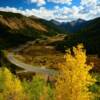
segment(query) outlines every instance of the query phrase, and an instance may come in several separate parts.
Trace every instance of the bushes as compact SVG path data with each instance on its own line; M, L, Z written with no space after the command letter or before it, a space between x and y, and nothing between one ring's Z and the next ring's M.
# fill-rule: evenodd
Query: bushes
M0 100L92 100L94 97L94 93L93 95L92 91L96 90L96 86L95 86L90 89L89 87L94 85L95 81L96 81L89 72L92 68L92 63L91 65L87 65L86 62L86 53L82 45L78 45L77 47L73 47L73 50L68 50L65 56L65 63L60 65L59 67L60 71L55 80L57 81L54 84L53 82L53 87L46 81L45 81L44 77L39 75L34 76L32 80L23 80L21 81L16 77L6 68L1 69L0 72Z
M28 94L29 100L50 100L47 98L51 98L49 97L53 94L52 93L50 85L49 86L46 82L43 78L44 77L42 77L38 75L39 76L35 76L32 80L33 81L28 82L30 81L25 81L24 79L23 83L23 86L25 90L26 94Z
M42 76L34 76L34 78L30 81L27 80L21 81L10 72L7 68L4 68L0 70L0 100L54 100L50 98L53 98L53 95L52 90L50 85L46 83L46 82L43 78Z

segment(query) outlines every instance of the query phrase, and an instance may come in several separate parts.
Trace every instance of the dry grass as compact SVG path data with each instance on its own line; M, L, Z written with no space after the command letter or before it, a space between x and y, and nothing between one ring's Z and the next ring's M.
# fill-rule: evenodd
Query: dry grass
M60 63L64 63L64 54L55 50L53 47L45 46L41 46L37 45L39 46L33 46L27 47L24 51L20 51L15 57L20 60L28 64L39 66L45 66L49 68L58 68L58 64ZM97 57L93 55L89 56L88 55L87 62L90 63L90 62L94 63L94 67L93 70L99 72L100 72L100 58Z
M33 45L29 47L28 47L24 50L20 51L15 57L20 60L28 64L39 66L45 66L49 68L57 68L58 67L58 63L62 63L64 60L64 54L55 50L54 47L50 46L43 46L37 45L33 46Z
M59 51L56 50L54 46L50 46L49 44L53 42L63 40L65 36L66 35L58 35L50 37L49 38L48 36L46 40L38 40L38 42L36 42L37 40L28 44L28 42L25 47L24 49L23 47L21 51L17 53L15 57L20 60L28 64L39 66L45 66L49 68L58 68L58 64L61 63L65 62L64 61L64 54Z
M32 42L26 44L25 48L24 48L19 52L17 53L15 57L20 60L28 64L39 66L45 66L51 68L58 68L58 64L60 63L64 63L65 59L64 61L64 54L54 49L56 48L53 46L47 45L53 42L58 41L62 39L63 39L64 36L62 36L56 35L58 36L49 37L45 40L38 40L38 44L36 41ZM87 63L91 63L90 62L94 63L94 69L92 70L99 71L100 73L100 58L99 58L95 55L88 55L87 59Z
M18 19L17 17L13 18L8 18L6 19L2 17L0 17L0 21L3 25L4 24L13 30L16 30L23 29L27 26L28 26L35 29L40 31L47 32L46 26L45 26L38 22L36 22L30 19L26 18Z

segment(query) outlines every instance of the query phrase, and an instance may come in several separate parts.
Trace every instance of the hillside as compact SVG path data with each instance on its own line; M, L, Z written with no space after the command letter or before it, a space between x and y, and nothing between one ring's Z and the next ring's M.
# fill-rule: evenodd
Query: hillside
M84 29L79 30L78 35L79 33L78 40L80 37L80 41L81 39L85 44L88 52L93 53L98 53L100 56L100 28L99 30L100 24L100 18L97 18L88 22L88 26L87 24L86 27L82 28Z
M35 16L27 17L17 13L5 12L0 11L0 44L3 44L1 45L0 46L0 48L8 47L10 46L17 45L24 42L28 40L33 40L37 38L43 38L45 39L46 37L55 35L61 33L67 33L61 29L61 28L57 26L53 23L51 21L47 21L36 17Z
M96 19L91 20L87 22L87 23L83 28L79 29L78 29L77 33L71 35L66 37L64 41L58 43L57 47L56 45L57 49L64 49L65 45L67 47L73 47L71 46L75 45L79 43L83 43L85 46L87 50L87 53L92 54L99 54L100 56L100 28L99 30L100 22L100 18L96 18Z

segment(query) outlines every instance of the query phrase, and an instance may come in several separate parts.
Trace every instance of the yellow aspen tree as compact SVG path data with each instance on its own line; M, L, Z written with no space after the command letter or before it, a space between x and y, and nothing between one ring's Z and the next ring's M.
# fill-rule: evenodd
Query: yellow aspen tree
M5 67L2 71L2 75L4 79L4 83L3 81L4 85L3 90L2 96L3 95L4 100L23 100L24 98L24 93L23 88L21 84L21 81L17 78L6 68Z
M65 62L64 64L60 64L60 72L57 78L57 81L55 86L56 86L55 92L56 100L92 100L93 96L92 92L89 91L89 86L93 85L94 84L96 80L91 76L89 72L92 68L93 67L91 63L91 65L87 65L86 60L87 59L86 52L83 48L83 45L81 44L76 47L73 47L73 50L68 50L65 56Z

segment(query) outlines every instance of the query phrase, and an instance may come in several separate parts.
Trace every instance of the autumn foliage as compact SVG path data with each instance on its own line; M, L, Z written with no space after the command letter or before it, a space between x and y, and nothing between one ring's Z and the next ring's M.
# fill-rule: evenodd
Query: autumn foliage
M92 100L93 96L92 92L89 91L89 86L93 85L95 83L95 79L91 76L89 72L92 68L94 66L90 65L87 65L86 62L86 52L83 48L83 45L78 45L77 47L73 47L73 50L68 50L65 56L65 64L60 64L60 74L58 76L56 86L56 100Z
M23 98L24 100L24 93L23 88L21 84L21 81L17 78L6 68L5 68L1 70L0 71L0 100L21 100Z
M24 80L22 81L10 72L7 68L2 68L4 69L0 69L0 100L54 100L50 98L53 98L53 95L52 90L49 84L47 84L43 77L43 76L38 75L34 76L32 80L31 81L27 80Z
M93 85L94 84L96 80L92 76L90 73L90 69L91 70L93 66L92 64L88 65L86 62L87 59L86 52L83 48L83 45L78 45L77 47L73 47L73 49L71 50L67 50L67 52L65 56L65 63L59 65L59 73L58 73L56 78L53 83L51 83L45 80L44 79L42 75L38 75L34 76L32 80L21 80L14 75L6 68L5 67L0 69L0 100L92 100L94 96L94 94L90 91L89 87Z

